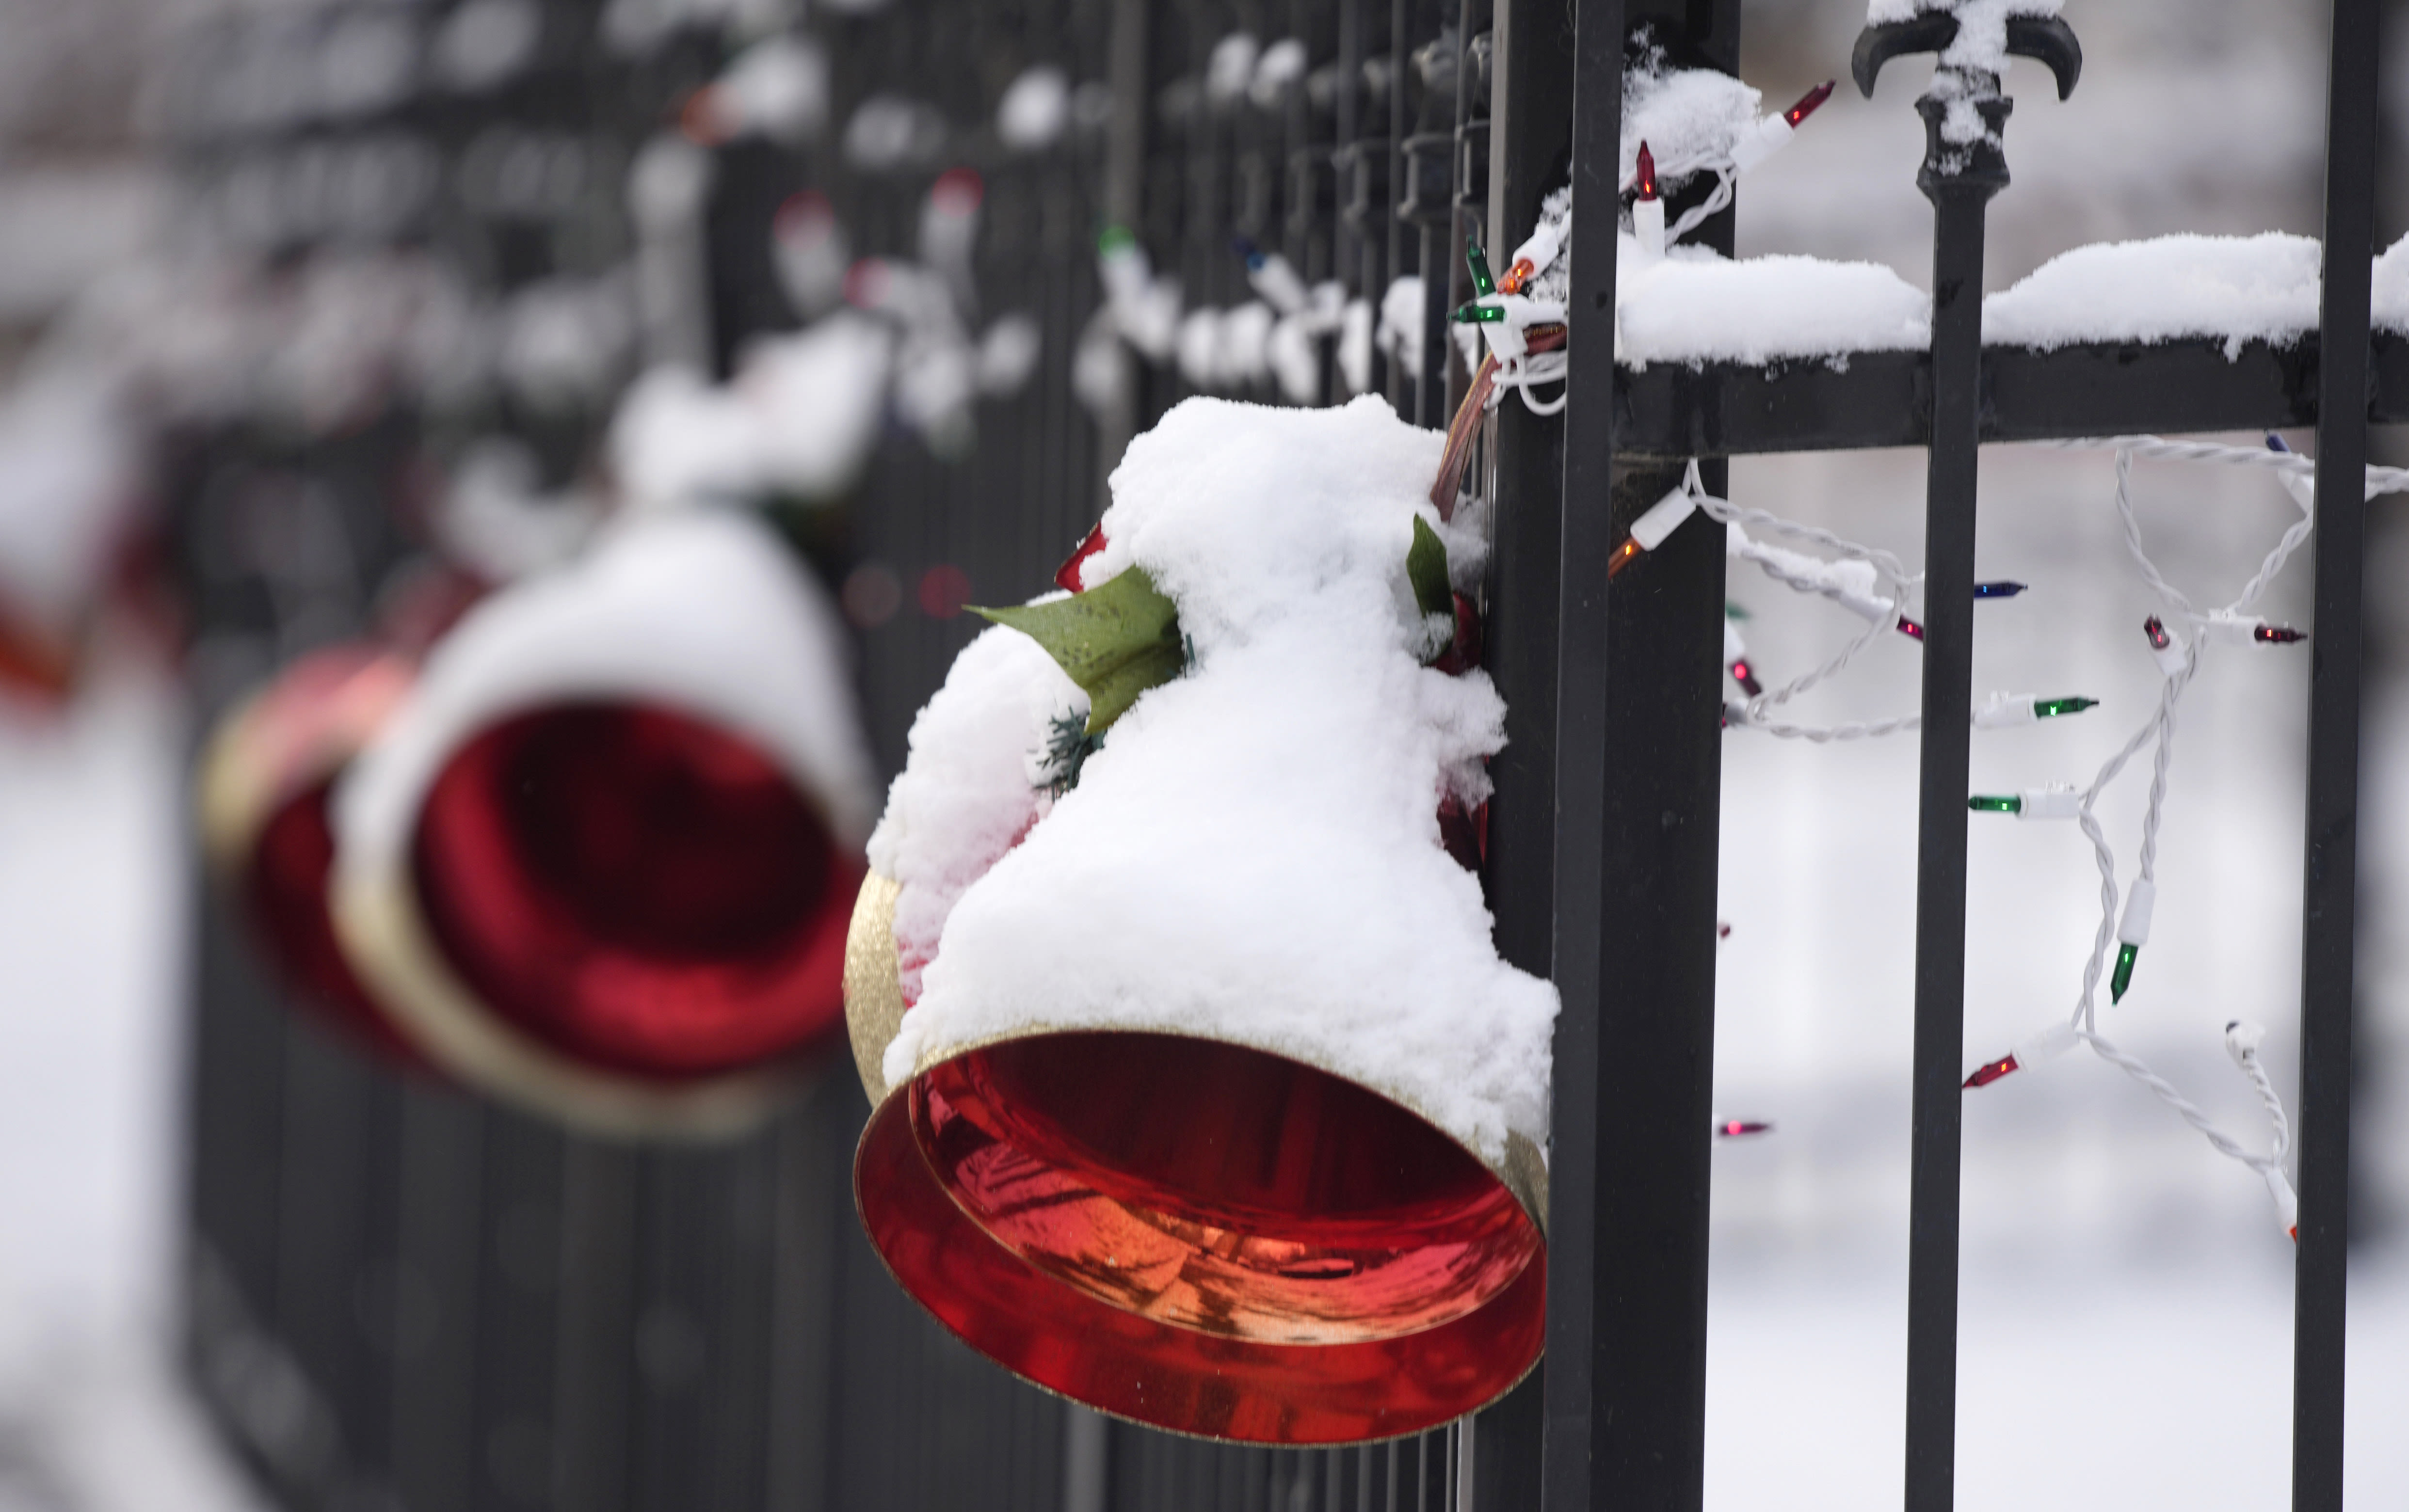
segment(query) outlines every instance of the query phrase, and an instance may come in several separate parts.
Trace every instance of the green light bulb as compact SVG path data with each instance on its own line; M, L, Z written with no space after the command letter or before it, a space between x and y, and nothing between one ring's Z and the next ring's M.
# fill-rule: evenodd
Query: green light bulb
M1118 224L1112 224L1104 227L1099 236L1098 246L1100 253L1109 255L1134 247L1136 238L1128 228Z
M1969 799L1969 811L1978 812L2021 814L2024 800L2019 796L1991 796L1976 795Z
M1451 318L1455 324L1502 324L1507 318L1507 311L1500 306L1467 303L1452 312Z
M1495 285L1484 254L1476 238L1467 237L1466 257L1476 295L1485 296L1494 293Z
M2141 946L2131 943L2124 943L2121 947L2117 961L2112 975L2111 985L2112 1003L2119 1001L2128 989Z
M2096 706L2099 700L2083 696L2034 701L2035 717L2044 718L2079 713Z

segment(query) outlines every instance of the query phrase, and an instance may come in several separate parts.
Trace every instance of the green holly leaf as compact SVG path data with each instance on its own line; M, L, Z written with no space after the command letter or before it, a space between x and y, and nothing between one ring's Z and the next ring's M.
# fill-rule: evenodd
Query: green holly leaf
M1453 598L1446 549L1440 538L1419 514L1413 521L1413 536L1406 560L1407 574L1419 609L1423 615L1448 615L1452 624Z
M1182 671L1186 658L1175 606L1142 569L1132 566L1103 583L1073 597L1021 606L993 609L972 606L973 613L1021 631L1038 641L1091 700L1086 733L1101 734L1146 691L1172 680Z

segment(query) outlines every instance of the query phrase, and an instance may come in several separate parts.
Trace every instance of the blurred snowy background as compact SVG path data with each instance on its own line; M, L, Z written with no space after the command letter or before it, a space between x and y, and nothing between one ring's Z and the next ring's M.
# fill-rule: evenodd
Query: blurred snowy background
M81 1512L86 1509L227 1512L258 1505L183 1390L171 1342L183 1210L180 1137L190 875L184 823L185 725L175 683L154 652L115 638L98 647L86 686L64 712L0 695L0 1512ZM17 396L32 369L51 367L41 345L96 281L153 254L169 214L166 177L137 129L142 81L166 39L206 7L169 0L0 0L0 381ZM14 558L57 564L78 554L41 553L43 475L22 468L0 482L0 533Z
M245 1490L179 1390L170 1347L182 1202L178 1159L190 869L184 822L185 711L155 653L105 641L92 677L65 712L0 709L0 1512L171 1512L247 1505ZM1900 1485L1915 750L1909 740L1818 748L1735 734L1726 746L1718 1109L1779 1126L1716 1154L1709 1504L1730 1511L1894 1505ZM2113 1070L2078 1055L1968 1100L1959 1487L1966 1508L2267 1508L2287 1495L2290 1256L2259 1186ZM2089 58L2082 89L2063 105L2021 64L2008 146L2017 182L1992 209L1995 289L2080 242L2184 231L2317 230L2323 97L2321 7L2223 0L2069 0ZM2253 1143L2261 1126L2218 1040L2228 1017L2265 1020L2280 1085L2295 1074L2301 750L2307 653L2229 651L2214 659L2187 702L2164 841L2157 933L2112 1030ZM170 200L137 125L142 73L176 23L209 0L0 0L0 380L34 366L44 334L96 278L138 263L167 232ZM1978 790L2083 781L2142 718L2159 682L2137 630L2148 602L2118 543L2105 455L2013 450L1987 456L1980 570L2034 589L1980 612L1976 686L2100 698L2090 713L1978 741ZM2363 850L2359 1252L2353 1294L2351 1478L2357 1505L2395 1505L2409 1465L2409 608L2378 595ZM1877 259L1924 283L1929 211L1915 191L1917 69L1897 68L1871 103L1844 91L1740 197L1740 250ZM1999 820L1974 826L1968 1051L1984 1056L2071 1004L2097 912L2091 857L2070 828ZM2263 475L2159 465L2141 469L2142 519L2175 581L2229 597L2292 513ZM1921 454L1754 460L1734 467L1733 497L1918 557ZM1844 70L1861 0L1753 0L1745 74L1774 101ZM1769 678L1791 676L1854 626L1749 574L1734 574L1754 655ZM1831 717L1876 716L1913 706L1917 654L1902 640L1813 703ZM2309 624L2304 557L2273 594L2270 616ZM2375 549L2409 569L2409 527L2385 504ZM2128 865L2138 806L2119 800L2108 820ZM2394 109L2409 120L2409 60L2395 48ZM2379 232L2403 231L2398 168Z

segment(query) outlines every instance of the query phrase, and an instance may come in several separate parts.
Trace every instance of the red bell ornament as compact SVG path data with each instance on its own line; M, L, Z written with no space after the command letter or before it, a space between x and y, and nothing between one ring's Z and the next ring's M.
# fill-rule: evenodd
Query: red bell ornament
M1434 523L1425 497L1445 439L1402 425L1377 400L1319 412L1190 400L1132 445L1114 480L1115 504L1052 598L993 617L916 722L852 918L845 983L856 1060L874 1109L857 1155L856 1198L866 1231L900 1284L962 1340L1031 1381L1117 1416L1179 1433L1279 1446L1363 1442L1417 1433L1489 1404L1529 1372L1543 1342L1546 1087L1554 991L1497 959L1479 882L1442 845L1439 800L1471 808L1487 795L1480 762L1502 744L1503 707L1484 675L1434 666L1454 637L1450 581L1478 581L1479 539Z
M424 1059L388 1012L362 985L342 954L328 910L328 886L335 855L330 799L337 779L407 697L414 673L408 657L376 647L353 644L322 651L298 660L224 717L202 756L197 789L198 821L204 851L269 966L304 1007L395 1063L420 1067Z
M734 511L705 511L630 521L568 570L512 586L474 611L431 655L414 695L339 790L334 915L347 955L372 993L394 1007L432 1057L463 1081L573 1127L618 1135L719 1137L752 1127L833 1044L840 1030L845 912L862 876L870 771L832 608L763 526Z

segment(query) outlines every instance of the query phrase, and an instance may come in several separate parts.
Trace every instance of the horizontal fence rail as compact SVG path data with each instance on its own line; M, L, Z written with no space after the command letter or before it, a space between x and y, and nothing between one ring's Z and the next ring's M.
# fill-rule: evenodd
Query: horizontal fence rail
M1984 441L2009 442L2175 431L2262 430L2315 426L2320 417L2320 337L2313 330L2282 346L2253 339L2229 357L2223 338L2200 338L2153 343L2076 344L2046 351L2007 345L1983 349L1980 425ZM1655 364L1622 374L1615 408L1616 444L1623 455L1661 459L1925 445L1929 440L1930 357L1923 352L1853 353L1844 365L1811 359L1766 366ZM2374 335L2365 419L2376 425L2409 421L2409 338L2382 330Z

